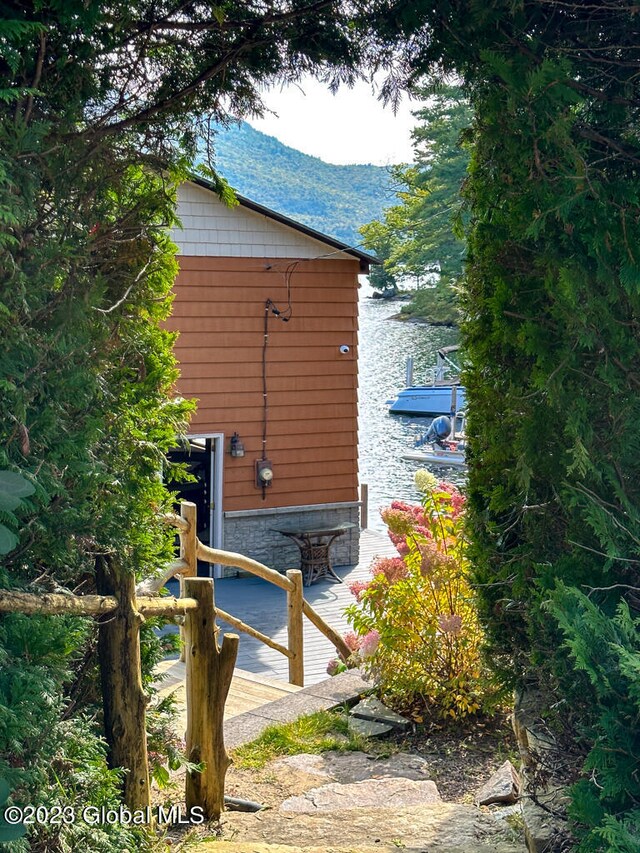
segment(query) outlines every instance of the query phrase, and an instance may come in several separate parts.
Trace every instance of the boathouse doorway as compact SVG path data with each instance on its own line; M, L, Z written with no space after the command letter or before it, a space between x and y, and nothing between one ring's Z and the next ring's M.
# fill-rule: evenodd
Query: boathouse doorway
M213 548L223 549L223 514L222 510L223 490L224 435L219 433L188 435L188 445L169 453L172 461L186 464L190 473L196 478L194 482L169 485L177 490L177 501L184 500L192 502L197 506L198 529L197 534L201 542ZM221 565L198 562L198 575L218 578L222 576L222 569Z

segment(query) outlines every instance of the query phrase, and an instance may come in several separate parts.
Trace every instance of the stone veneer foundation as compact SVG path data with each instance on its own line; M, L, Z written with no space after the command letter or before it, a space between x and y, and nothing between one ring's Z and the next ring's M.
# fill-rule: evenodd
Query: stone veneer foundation
M332 566L356 565L359 558L359 502L344 502L311 506L297 506L226 512L224 516L224 550L239 553L258 561L269 567L279 571L300 567L300 551L294 542L276 531L280 528L297 528L306 529L317 526L326 527L337 525L344 522L352 522L358 526L348 531L337 539L331 547ZM223 569L225 576L233 576L241 573L234 569Z

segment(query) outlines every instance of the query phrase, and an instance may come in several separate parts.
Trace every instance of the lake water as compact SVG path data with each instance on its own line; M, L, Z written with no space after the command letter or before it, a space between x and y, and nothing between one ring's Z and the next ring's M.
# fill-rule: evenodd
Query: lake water
M388 414L387 401L405 387L406 359L411 355L414 359L414 380L417 384L426 377L427 371L435 365L437 349L458 342L458 331L447 328L395 321L389 318L400 311L402 303L370 299L371 289L368 284L363 284L360 291L359 342L359 448L360 482L369 485L369 528L386 531L378 510L389 505L393 498L419 502L419 494L414 486L413 475L422 463L402 460L401 456L413 447L416 441L424 432L432 419ZM457 469L433 467L433 472L438 476L458 484L464 481L464 474Z

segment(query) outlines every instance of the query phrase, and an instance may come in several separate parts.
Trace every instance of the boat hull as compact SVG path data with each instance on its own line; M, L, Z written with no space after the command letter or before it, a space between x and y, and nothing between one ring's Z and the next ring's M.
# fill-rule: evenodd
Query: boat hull
M411 386L400 392L397 397L390 405L389 412L395 414L434 416L442 414L450 414L452 406L452 389L456 387L456 411L465 408L465 389L457 385L430 385L428 386Z
M453 451L445 450L436 447L410 453L403 455L402 459L410 461L418 461L424 464L436 465L449 467L466 468L467 465L464 451Z

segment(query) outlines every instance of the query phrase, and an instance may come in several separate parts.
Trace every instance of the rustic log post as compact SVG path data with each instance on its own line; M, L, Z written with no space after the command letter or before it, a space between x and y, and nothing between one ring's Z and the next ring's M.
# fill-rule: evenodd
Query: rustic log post
M294 586L287 593L288 623L288 647L293 656L289 658L289 683L299 686L304 686L303 629L303 576L301 570L287 570L286 575Z
M185 590L187 597L196 599L199 604L198 610L187 612L185 619L187 724L186 741L187 760L195 764L204 764L202 772L196 770L186 773L186 806L189 813L195 807L200 807L206 819L218 819L224 808L224 784L226 772L231 762L225 749L223 729L224 709L234 670L239 640L238 635L226 634L220 648L215 635L215 610L212 580L204 578L185 578Z
M185 577L197 577L197 508L194 503L183 501L181 505L181 517L188 525L188 529L180 534L180 557L188 566L180 576L179 581L180 597L185 597L184 586ZM184 630L181 626L180 631L181 644L180 653L180 660L185 662L185 637Z
M105 735L109 748L110 767L124 769L123 802L132 810L150 807L150 791L146 728L146 711L147 699L142 686L140 648L140 625L143 620L136 607L134 574L126 572L113 557L100 557L97 562L96 575L98 590L102 595L117 596L119 607L115 612L102 617L99 625L98 650L103 702Z

